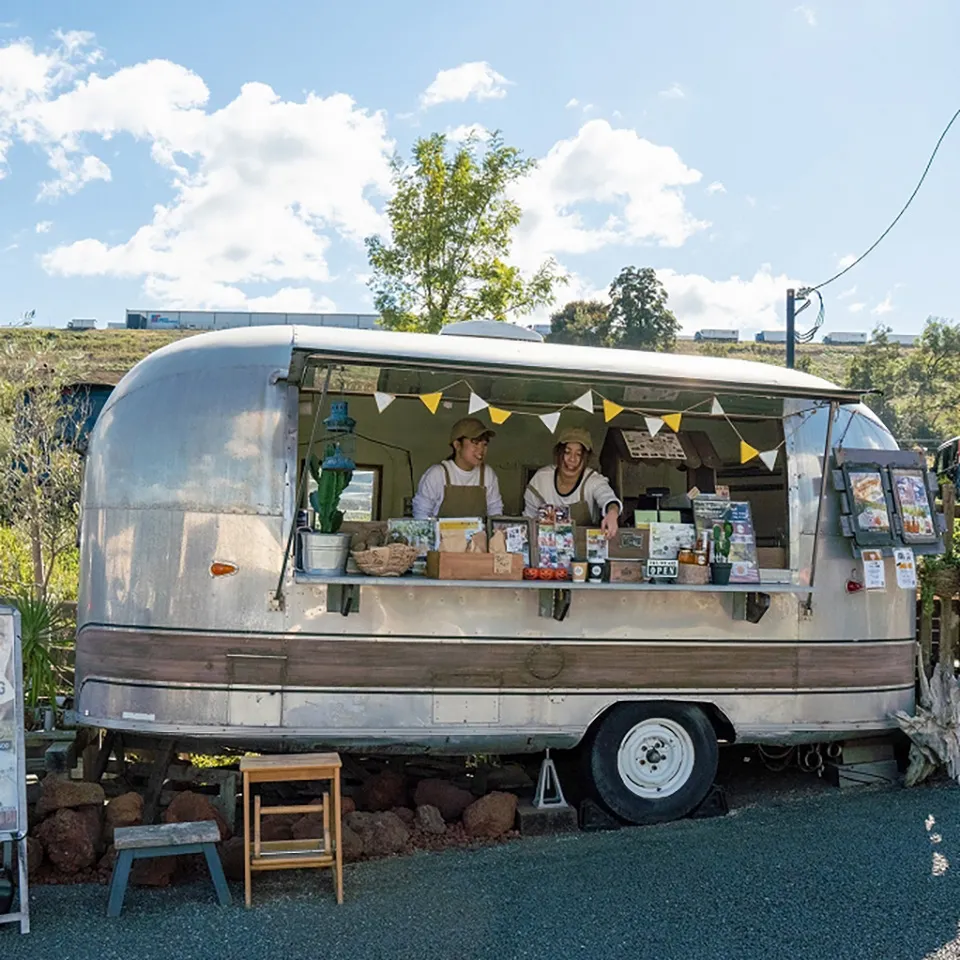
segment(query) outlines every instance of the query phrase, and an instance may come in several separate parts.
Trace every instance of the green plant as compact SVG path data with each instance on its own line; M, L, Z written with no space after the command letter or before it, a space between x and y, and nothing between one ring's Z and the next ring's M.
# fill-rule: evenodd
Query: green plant
M309 462L310 473L317 485L317 489L310 494L310 503L315 513L320 533L333 534L339 531L345 515L338 507L342 493L349 485L352 479L352 471L322 469L316 456L311 456Z
M713 529L714 557L714 562L719 563L729 563L729 555L731 547L731 538L733 531L733 524L728 520L724 520L723 524L716 524Z
M54 706L63 678L63 672L58 662L57 647L67 646L72 642L74 625L60 601L35 589L18 591L9 601L20 612L22 657L25 698L28 707L34 708L43 700Z

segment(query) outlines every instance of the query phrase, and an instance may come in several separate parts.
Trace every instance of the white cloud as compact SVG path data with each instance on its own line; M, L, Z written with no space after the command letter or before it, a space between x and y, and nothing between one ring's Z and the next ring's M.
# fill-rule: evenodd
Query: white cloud
M675 82L671 84L671 86L659 92L659 96L666 99L683 99L686 97L686 93L679 83Z
M460 125L454 128L448 128L446 135L447 139L456 143L463 142L472 136L480 140L487 140L490 135L490 131L482 125L478 123Z
M203 80L189 69L165 60L152 60L105 75L79 76L92 62L87 34L48 53L36 53L29 43L0 49L0 155L15 136L44 150L58 178L42 186L41 195L50 199L80 190L93 180L110 180L110 169L89 150L88 141L104 141L128 135L149 145L152 158L169 175L172 199L154 206L152 219L116 245L91 235L54 248L43 257L42 264L50 275L143 278L145 295L169 307L310 309L331 304L310 286L330 279L326 253L335 235L358 245L364 236L384 229L384 219L374 202L391 191L389 161L395 144L387 137L384 115L360 109L348 95L306 95L302 101L286 101L263 83L244 84L236 98L216 111L206 109L209 93Z
M497 72L485 61L466 62L454 68L439 71L433 81L420 97L420 104L424 109L447 102L461 102L473 98L479 101L491 99L499 99L506 96L506 86L510 85L510 81Z
M807 5L800 5L794 8L794 13L799 13L810 27L817 27L816 11Z
M851 265L856 261L857 257L855 254L847 254L839 259L837 265L838 269L845 269Z
M579 100L576 98L572 98L566 103L565 108L569 109L577 107L579 104Z
M709 194L722 194L727 192L723 183L719 181L715 181L707 186L706 191Z
M756 207L757 203L757 199L753 196L747 195L745 198L747 204L751 207Z
M866 307L866 303L862 302L851 303L848 307L848 311L852 313L857 313L861 312Z
M52 221L41 221L35 224L35 232L38 234L43 234L49 232L53 225Z
M879 316L893 311L895 308L892 303L892 291L887 293L886 298L871 309L871 313Z
M773 275L769 264L763 264L750 279L733 276L725 280L714 280L698 274L681 274L669 269L657 270L657 274L669 294L669 306L687 334L702 328L739 329L742 338L762 329L780 329L784 327L785 292L788 287L800 285L798 281L785 275Z
M857 290L857 286L855 284L854 286L844 291L837 295L837 299L841 300L846 299L856 294Z
M612 118L617 119L621 119L622 115L621 111L617 109L614 109L611 114Z
M515 187L514 195L525 213L515 236L514 257L525 269L535 267L545 256L591 252L611 244L658 243L662 246L680 246L695 233L709 225L697 219L686 209L683 188L701 181L701 172L687 167L672 148L656 145L629 129L614 129L606 120L598 119L585 123L574 137L556 142L536 169ZM608 209L589 217L585 208L599 205Z
M594 104L588 103L583 106L582 111L584 114L592 112L595 108Z

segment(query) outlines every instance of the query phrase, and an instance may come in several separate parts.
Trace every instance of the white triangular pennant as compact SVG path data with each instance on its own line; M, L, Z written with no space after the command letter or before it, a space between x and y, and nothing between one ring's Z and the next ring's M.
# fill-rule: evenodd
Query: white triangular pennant
M374 396L378 411L382 413L395 399L395 396L391 394L380 392L375 392Z
M471 391L469 399L468 410L468 414L475 414L481 410L486 409L489 405L486 401Z
M664 425L664 421L658 417L645 417L645 421L647 429L651 437L655 437Z
M594 404L592 391L589 390L578 398L573 401L573 405L578 407L592 414L594 410Z
M771 472L775 469L778 456L779 448L776 448L771 450L760 452L758 456Z
M710 414L713 416L724 416L725 412L718 399L714 396L712 403Z
M551 433L555 433L560 417L560 411L539 415L539 419L541 420Z

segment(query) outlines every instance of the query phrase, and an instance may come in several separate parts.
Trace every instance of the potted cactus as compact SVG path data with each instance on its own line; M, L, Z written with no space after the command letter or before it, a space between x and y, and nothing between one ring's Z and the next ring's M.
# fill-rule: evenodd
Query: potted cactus
M303 565L306 572L327 576L343 575L349 554L351 535L339 533L345 515L340 508L341 496L352 480L352 469L330 467L335 451L329 451L330 455L325 460L328 466L322 467L315 455L309 458L309 470L318 487L310 495L310 504L314 512L316 529L303 534Z
M733 525L727 518L721 523L715 524L713 530L713 553L711 565L712 583L719 585L725 585L729 583L732 566L729 557L731 546L731 538L733 531Z

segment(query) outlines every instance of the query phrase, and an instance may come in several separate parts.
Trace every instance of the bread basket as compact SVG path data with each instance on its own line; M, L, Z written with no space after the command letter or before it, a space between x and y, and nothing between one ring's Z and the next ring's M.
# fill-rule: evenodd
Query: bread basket
M353 551L352 556L357 566L364 574L381 577L386 576L399 576L409 571L413 565L418 555L417 548L404 544L394 543L386 546L380 546L360 551Z

